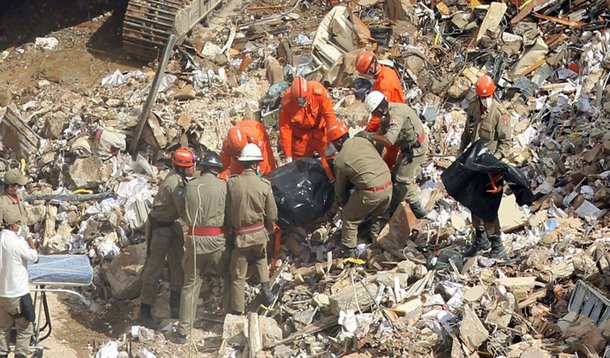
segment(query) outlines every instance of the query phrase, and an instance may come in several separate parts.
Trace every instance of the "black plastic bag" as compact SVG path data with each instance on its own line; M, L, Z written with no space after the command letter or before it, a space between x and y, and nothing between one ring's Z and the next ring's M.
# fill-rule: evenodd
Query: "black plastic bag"
M264 177L271 182L279 216L278 224L282 229L291 226L303 226L311 223L325 214L333 204L334 196L334 187L330 182L319 160L308 158L302 158L278 168Z
M466 207L475 215L486 221L492 221L496 219L502 196L502 191L495 193L487 192L492 188L490 176L495 176L501 173L503 179L495 181L497 185L507 184L515 195L518 205L530 205L534 197L526 178L522 173L512 166L504 163L494 157L480 140L472 145L448 168L442 173L441 178L448 193L459 202Z

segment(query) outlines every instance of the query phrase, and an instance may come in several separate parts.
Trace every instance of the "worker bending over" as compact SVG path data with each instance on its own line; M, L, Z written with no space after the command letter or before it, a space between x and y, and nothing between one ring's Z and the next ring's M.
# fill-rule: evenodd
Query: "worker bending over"
M327 128L335 124L336 119L332 101L326 88L320 83L316 81L308 81L301 77L297 77L286 91L281 101L281 107L279 116L280 146L288 162L301 157L312 157L316 151L321 157L325 157L327 145Z
M465 127L461 140L458 154L462 154L471 143L481 140L486 147L496 158L501 160L508 157L512 148L512 133L509 116L502 111L498 102L493 96L495 89L495 83L489 75L484 75L478 79L475 88L477 96L469 102ZM507 254L501 240L501 230L498 218L491 222L487 222L472 214L472 222L475 229L475 239L473 243L465 253L465 256L474 256L478 253L490 251L489 256L496 258L505 258Z
M176 220L182 216L184 208L184 189L188 179L193 176L195 168L195 159L192 150L188 148L179 148L172 155L173 170L160 182L158 192L154 199L152 209L149 215L149 222L151 229L149 242L148 255L142 273L142 286L140 294L141 303L139 318L145 326L155 326L151 312L152 306L155 302L159 283L165 263L166 256L169 264L170 284L170 313L172 318L178 318L180 309L180 294L183 284L183 278L184 274L182 269L183 247L183 234L181 226Z
M343 223L342 231L343 257L359 257L356 251L358 232L358 227L370 214L372 218L370 233L372 240L376 240L387 220L392 191L391 173L388 167L379 155L372 142L364 138L350 138L347 127L343 122L338 122L328 130L328 138L339 152L334 163L335 180L334 188L336 201L343 209L342 215ZM348 188L353 186L354 190L351 194Z
M186 343L191 331L197 309L203 276L207 273L211 273L221 276L224 280L224 298L223 303L227 304L229 295L228 254L224 232L227 189L225 181L217 178L223 167L219 155L214 152L208 152L203 159L203 170L202 175L188 182L185 188L185 207L184 220L188 227L188 234L185 241L185 252L182 262L182 267L184 271L184 284L182 291L180 309L180 321L176 330L176 341L182 344Z
M401 82L396 71L393 67L380 63L372 51L362 50L355 59L355 65L356 69L361 76L373 81L372 87L372 91L378 91L382 93L386 96L386 100L391 103L406 103ZM385 146L386 150L384 160L391 170L394 167L400 148L397 146ZM381 122L381 118L377 116L372 115L365 129L367 132L376 133L380 130Z
M394 103L388 103L384 94L378 91L373 91L365 98L365 108L372 114L381 118L381 126L378 134L362 131L357 135L385 145L396 145L401 149L393 170L394 178L394 185L392 198L390 206L390 214L395 211L401 201L406 200L417 218L422 218L428 214L421 204L416 180L427 157L428 149L428 139L422 123L415 110L406 104Z
M263 160L261 151L256 144L249 143L243 149L239 160L245 169L243 173L228 180L227 217L234 236L234 247L231 253L230 268L231 280L231 309L234 314L241 314L245 312L245 281L249 264L254 264L261 283L263 303L268 306L274 299L269 282L269 271L267 261L267 242L269 238L269 233L274 231L278 215L277 208L269 181L257 175L257 166Z
M259 166L259 173L263 175L267 174L276 168L276 163L271 146L264 127L260 121L254 120L241 120L228 131L227 135L223 143L223 147L220 156L223 166L223 170L221 174L221 178L225 179L232 175L237 175L242 173L245 168L239 163L238 159L244 146L249 143L254 143L261 149L263 159Z

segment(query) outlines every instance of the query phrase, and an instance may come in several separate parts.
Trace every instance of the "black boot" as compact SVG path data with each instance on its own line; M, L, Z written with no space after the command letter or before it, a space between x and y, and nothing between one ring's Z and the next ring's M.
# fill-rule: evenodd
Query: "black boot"
M145 326L149 328L154 328L156 324L152 316L151 309L152 309L151 305L147 304L141 304L140 308L139 319L142 323Z
M185 335L181 334L177 331L174 331L171 336L170 339L173 343L184 345L184 344L188 343L188 337Z
M496 237L492 237L488 240L491 242L491 250L489 253L489 257L491 258L502 259L507 258L507 253L504 247L500 237L494 236Z
M464 252L464 257L472 257L476 255L481 252L486 252L490 249L491 245L484 232L477 230L476 232L475 239L471 246Z
M179 317L180 309L181 291L170 291L169 306L170 304L170 315L172 319L178 319Z
M265 282L261 283L261 292L262 300L264 305L270 307L274 302L276 297L275 297L270 288L270 286L269 282Z
M413 212L416 218L419 219L424 218L427 214L428 216L428 212L422 207L420 202L415 202L417 203L411 203L409 204L411 209Z

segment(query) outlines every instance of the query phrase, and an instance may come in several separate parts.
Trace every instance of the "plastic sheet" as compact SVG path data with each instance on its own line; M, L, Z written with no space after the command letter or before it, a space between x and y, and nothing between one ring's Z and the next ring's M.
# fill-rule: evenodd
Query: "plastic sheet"
M283 166L268 174L265 178L271 181L273 191L279 214L278 224L282 229L291 226L303 226L310 223L324 215L331 208L334 198L334 189L327 176L319 160L308 158L302 158Z
M442 173L441 178L446 189L449 194L467 208L475 215L486 221L491 221L495 220L503 193L488 193L491 188L490 176L503 172L503 179L497 182L498 185L507 184L514 194L518 205L530 205L533 199L533 195L526 178L521 172L511 165L504 163L495 158L481 142L477 141Z
M74 285L85 286L91 284L93 279L93 271L89 260L86 255L39 255L39 260L37 264L28 265L28 271L29 281L34 284L45 284L50 285L54 284L61 285Z

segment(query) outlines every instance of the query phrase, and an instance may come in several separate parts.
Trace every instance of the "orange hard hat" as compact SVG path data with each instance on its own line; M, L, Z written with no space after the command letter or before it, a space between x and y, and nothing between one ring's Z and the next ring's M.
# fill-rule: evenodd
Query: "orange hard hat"
M361 75L365 75L366 74L373 63L375 59L375 56L373 52L366 50L362 50L357 56L355 60L355 65L356 69Z
M299 107L304 107L306 104L309 97L310 87L307 80L302 77L296 77L293 81L291 88L291 91L293 95L297 100Z
M228 132L228 141L232 148L241 151L242 148L248 143L248 139L247 137L241 130L238 126L233 126Z
M334 125L329 128L327 134L327 138L329 142L335 141L343 136L349 132L348 128L346 124L342 122L337 121Z
M193 151L189 148L182 147L177 149L172 156L172 163L177 166L184 167L191 167L195 165L195 159Z
M492 78L488 75L482 75L478 80L475 87L476 88L476 92L479 97L483 98L492 96L494 92L496 87L494 82Z

